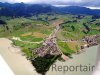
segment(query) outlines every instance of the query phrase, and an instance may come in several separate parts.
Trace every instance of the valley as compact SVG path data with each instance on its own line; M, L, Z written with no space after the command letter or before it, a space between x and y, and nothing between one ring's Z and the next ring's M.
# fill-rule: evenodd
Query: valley
M44 14L40 14L36 16L35 15L30 17L19 17L15 18L11 17L10 18L6 17L0 17L0 37L2 38L6 38L10 39L13 43L12 42L12 46L19 47L23 53L22 53L27 59L31 61L33 66L35 67L37 72L43 75L47 74L46 73L49 69L52 64L57 60L62 61L66 61L69 59L73 58L72 55L73 54L79 54L83 52L85 48L86 48L100 44L100 23L99 25L100 18L94 18L94 16L88 15L81 15L63 14Z

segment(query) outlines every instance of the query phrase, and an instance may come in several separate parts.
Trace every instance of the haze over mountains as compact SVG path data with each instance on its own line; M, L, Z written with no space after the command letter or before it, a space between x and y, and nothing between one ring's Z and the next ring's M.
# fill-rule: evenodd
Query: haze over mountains
M50 13L48 14L53 13L66 14L66 13L73 14L79 14L94 15L100 15L100 10L98 9L90 9L85 7L73 6L59 7L54 6L46 4L31 4L17 3L13 4L7 3L1 3L0 1L0 16L30 16L43 13Z

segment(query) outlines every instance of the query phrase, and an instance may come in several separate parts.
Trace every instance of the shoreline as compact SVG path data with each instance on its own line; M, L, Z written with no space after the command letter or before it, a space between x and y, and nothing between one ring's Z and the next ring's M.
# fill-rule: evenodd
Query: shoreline
M2 55L2 56L7 63L13 71L15 74L16 75L40 75L33 69L35 69L34 66L33 67L31 63L29 60L28 61L24 55L23 57L20 51L20 48L16 48L12 47L11 43L13 42L6 38L0 38L0 55Z
M66 66L70 66L68 67L72 66L76 66L80 64L83 66L86 65L87 67L90 63L91 66L96 65L97 56L98 50L98 46L94 46L92 47L86 48L86 51L82 53L78 54L73 54L73 56L72 54L73 58L68 60L64 62L57 60L54 64L55 66L55 63L57 67L56 67L57 69L60 65L60 68ZM50 74L55 75L55 74L60 75L67 75L65 74L71 75L75 75L73 74L78 75L88 75L92 73L90 72L87 71L87 72L76 71L78 72L75 71L71 72L70 71L66 71L66 73L63 73L63 68L62 70L61 68L62 71L58 71L58 68L57 71L52 71L52 65L49 71L48 71L46 75L52 75ZM55 69L54 68L54 70L55 70Z
M19 47L14 47L10 44L13 42L6 38L0 38L0 47L2 50L1 49L0 53L11 68L15 74L16 75L24 75L22 74L27 75L39 75L35 70L34 66L33 66L29 60L26 60L28 59L24 56L22 54ZM75 54L71 55L75 58L71 59L70 58L67 62L66 60L65 63L70 61L71 61L76 58L77 61L77 56L78 58L80 54L80 56L84 54L88 51L87 49L93 48L91 47L87 48L85 48L85 50L83 51L86 51L79 54ZM58 61L58 59L56 63L59 62L64 63L64 62ZM94 45L93 47L95 47Z

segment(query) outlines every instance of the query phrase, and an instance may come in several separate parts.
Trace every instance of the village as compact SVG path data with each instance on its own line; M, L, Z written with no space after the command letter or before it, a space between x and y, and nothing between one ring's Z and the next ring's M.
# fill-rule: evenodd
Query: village
M47 55L61 55L62 58L66 60L67 59L69 58L65 55L63 53L59 48L57 44L57 33L58 33L60 29L60 24L63 22L61 21L56 24L54 21L55 28L56 27L52 33L43 41L43 46L34 50L33 51L33 56L34 54L39 55L36 57L40 56L38 57L45 57ZM80 51L76 52L78 53L76 54L81 53L82 50L83 52L83 49L93 46L100 44L100 34L96 35L88 36L86 36L82 39L79 41L86 43L84 45L80 45ZM70 40L70 42L75 42L75 40ZM61 41L64 42L68 42L67 38L65 41Z
M38 48L35 50L33 50L33 54L36 54L41 57L45 57L47 55L61 55L62 53L58 47L56 43L57 37L57 33L60 29L60 28L59 24L63 22L61 21L62 22L58 22L55 27L56 27L52 33L47 37L43 43L43 46L39 48ZM55 24L55 23L54 22L54 24Z
M85 37L81 40L86 43L85 45L81 46L81 50L82 49L93 46L100 44L100 34L96 35L90 36L88 36Z

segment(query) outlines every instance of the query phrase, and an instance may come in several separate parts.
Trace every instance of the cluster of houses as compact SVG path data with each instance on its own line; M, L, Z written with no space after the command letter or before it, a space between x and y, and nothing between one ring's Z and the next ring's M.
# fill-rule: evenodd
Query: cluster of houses
M100 44L100 34L96 35L90 36L83 37L85 38L81 40L84 41L86 44L83 46L81 46L81 49L85 49L83 48L93 46Z
M58 49L56 45L56 43L52 42L54 41L50 39L49 41L49 39L45 41L42 47L35 49L37 50L33 50L34 52L32 53L36 54L41 57L45 57L47 55L60 55L61 54Z
M56 28L50 36L43 42L43 46L39 48L38 48L35 50L33 50L33 53L36 54L41 57L45 57L47 55L61 55L61 53L56 44L56 41L57 37L56 39L57 32L58 32L60 28L59 25L60 21L54 24L55 26L56 24ZM61 20L61 22L62 22L62 21Z

